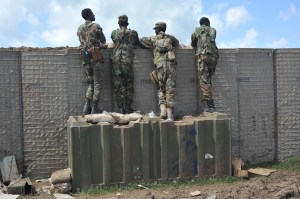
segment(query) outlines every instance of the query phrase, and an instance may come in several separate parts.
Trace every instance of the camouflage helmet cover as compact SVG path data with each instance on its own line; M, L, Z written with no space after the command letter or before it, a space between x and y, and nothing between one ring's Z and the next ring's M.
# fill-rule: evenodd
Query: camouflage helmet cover
M152 29L157 29L158 28L162 29L166 29L166 23L164 22L158 22L154 25L156 26Z

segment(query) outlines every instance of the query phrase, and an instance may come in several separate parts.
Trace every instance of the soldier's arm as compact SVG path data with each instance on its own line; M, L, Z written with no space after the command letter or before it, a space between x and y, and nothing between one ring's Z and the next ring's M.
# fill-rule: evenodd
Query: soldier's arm
M172 42L173 47L178 47L179 46L179 42L177 38L171 35L170 35Z
M82 34L81 33L82 29L81 26L80 26L77 31L77 35L80 43L80 47L83 47L85 42L84 41L83 37L82 39Z
M198 38L195 32L193 32L191 36L191 46L194 48L198 47L197 46Z
M116 38L117 30L113 30L111 34L111 38L114 44L116 42Z
M143 45L139 39L138 34L135 30L132 30L131 34L132 36L133 45L139 46L141 48L145 48L147 47Z
M140 41L142 44L143 45L147 48L148 48L152 49L153 47L152 37L142 37L140 40Z
M209 32L209 33L211 37L210 37L212 41L215 41L216 37L216 30L217 29L211 28Z
M103 33L102 29L98 23L97 25L97 31L96 32L97 36L102 44L105 44L106 43L106 39L104 34Z

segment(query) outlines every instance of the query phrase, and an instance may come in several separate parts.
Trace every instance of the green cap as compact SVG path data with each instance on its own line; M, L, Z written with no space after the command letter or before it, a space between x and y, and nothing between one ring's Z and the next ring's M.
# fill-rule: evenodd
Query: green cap
M154 25L156 26L152 29L161 28L162 29L166 29L166 23L164 22L158 22Z

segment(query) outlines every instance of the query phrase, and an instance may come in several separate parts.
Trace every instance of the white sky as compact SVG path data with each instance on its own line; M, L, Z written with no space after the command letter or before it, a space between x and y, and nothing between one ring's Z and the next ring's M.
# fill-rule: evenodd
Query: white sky
M18 47L22 46L35 47L41 47L78 46L79 42L76 34L78 26L84 22L81 16L81 10L88 7L91 8L96 16L96 21L103 28L107 41L111 42L110 35L112 30L118 28L118 16L125 14L129 17L129 28L136 30L140 37L149 36L154 34L153 25L158 21L165 21L167 24L167 33L171 34L178 38L181 43L188 45L190 44L190 36L196 26L199 26L199 20L203 15L210 19L212 27L216 28L217 32L217 44L219 48L298 48L300 44L300 30L299 26L300 12L300 1L296 0L275 1L269 0L236 0L232 1L218 0L212 0L208 1L200 0L129 0L125 1L115 0L0 0L1 4L0 9L1 16L0 19L0 47Z

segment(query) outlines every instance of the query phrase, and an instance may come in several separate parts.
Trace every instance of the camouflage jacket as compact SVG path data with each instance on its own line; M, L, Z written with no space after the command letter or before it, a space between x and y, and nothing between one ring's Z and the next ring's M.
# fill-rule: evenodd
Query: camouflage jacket
M201 26L196 28L194 32L192 33L191 38L191 43L192 47L196 48L196 53L197 55L201 54L206 55L210 55L218 58L219 57L218 50L215 40L216 38L216 31L215 29L205 25L203 25Z
M133 48L137 45L141 46L140 45L138 34L135 30L128 29L124 27L120 28L122 29L117 29L112 31L111 36L111 38L114 44L114 46L112 54L112 60L115 62L121 62L125 64L128 63L128 64L132 64L134 55L133 50Z
M79 37L80 45L81 48L83 49L87 49L93 47L100 47L101 45L106 43L106 39L99 24L93 23L91 21L87 20L86 21L84 24L80 25L77 32L77 36Z
M172 42L172 47L173 45L172 51L175 51L175 49L173 49L179 45L179 43L178 39L171 35L167 34L166 34L162 31L155 36L149 37L145 37L141 38L141 43L148 48L152 49L153 55L153 61L157 68L159 68L165 65L168 60L167 61L166 55L167 57L167 52L159 52L155 47L156 41L160 39L165 36L170 38Z

